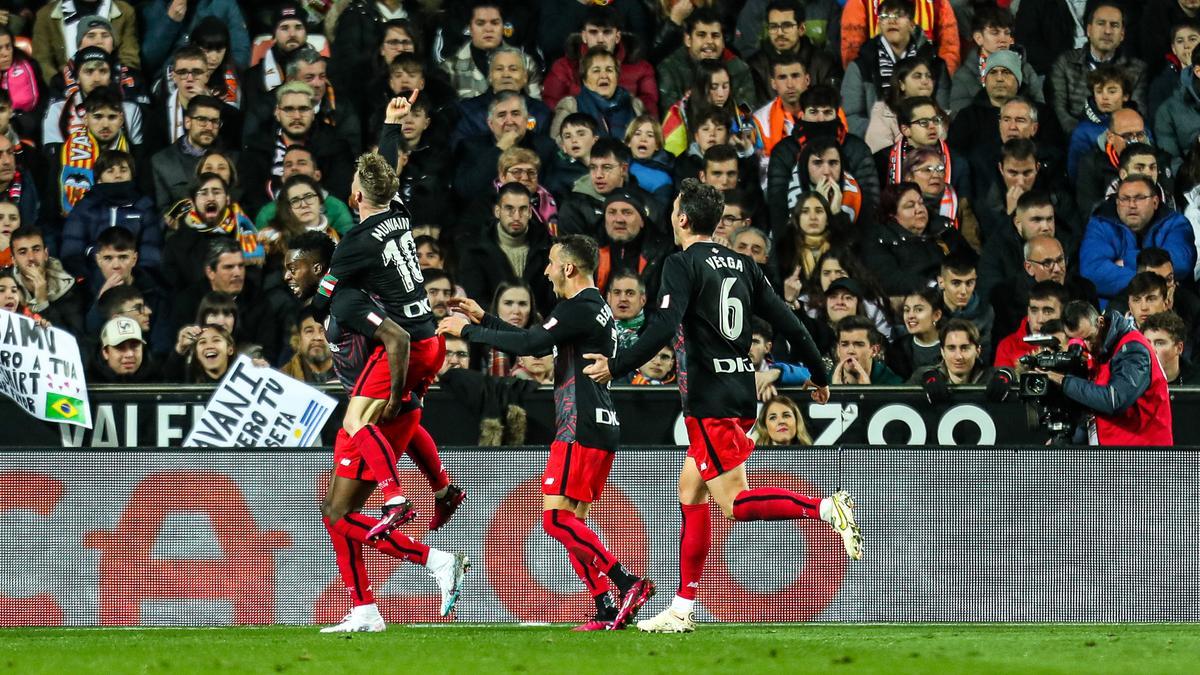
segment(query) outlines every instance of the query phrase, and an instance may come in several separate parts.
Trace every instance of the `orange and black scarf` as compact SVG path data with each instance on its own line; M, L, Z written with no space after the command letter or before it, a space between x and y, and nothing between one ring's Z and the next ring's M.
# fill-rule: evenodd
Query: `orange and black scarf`
M888 161L888 184L897 184L904 181L905 158L912 146L907 143L907 138L901 135L896 141L890 151ZM941 140L939 144L939 151L943 162L946 168L944 180L948 186L952 182L952 165L950 151L945 141Z
M59 178L61 198L60 208L62 215L67 215L97 181L93 169L102 149L99 141L86 128L71 135L63 145L60 154L62 167ZM124 133L120 131L112 149L128 152L129 146Z

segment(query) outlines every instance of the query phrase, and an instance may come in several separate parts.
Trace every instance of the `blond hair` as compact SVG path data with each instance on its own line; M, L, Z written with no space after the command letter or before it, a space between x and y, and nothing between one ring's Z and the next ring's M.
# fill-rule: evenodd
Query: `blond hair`
M796 436L789 445L812 445L812 438L808 430L803 416L797 403L789 397L780 395L772 398L764 402L754 425L753 434L758 445L777 445L770 437L766 420L768 411L772 405L778 404L787 407L793 414L796 420Z
M285 96L293 94L297 94L306 95L311 101L315 99L315 91L311 86L303 82L294 80L285 83L275 90L276 105L280 104Z
M541 165L540 158L532 151L526 148L515 146L504 151L500 156L498 160L498 172L501 177L510 169L514 166L521 164L532 164L536 170L540 171Z
M399 178L395 170L380 154L371 152L361 155L358 159L356 165L356 176L364 198L373 205L380 206L388 204L399 190Z

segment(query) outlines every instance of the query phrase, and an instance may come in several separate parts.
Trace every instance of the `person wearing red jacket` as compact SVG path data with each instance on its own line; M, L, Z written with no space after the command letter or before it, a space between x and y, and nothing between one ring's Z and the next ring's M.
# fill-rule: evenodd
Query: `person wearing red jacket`
M580 33L569 37L566 46L566 54L552 63L543 83L542 100L552 110L562 98L579 94L581 87L579 64L582 57L592 48L601 47L615 55L620 66L618 85L643 102L648 113L657 118L659 91L653 66L643 58L636 36L621 32L621 16L612 5L590 7Z
M1046 280L1034 283L1029 294L1026 317L1022 320L1017 330L1006 337L997 345L994 366L998 368L1014 368L1021 356L1035 352L1041 349L1024 342L1025 337L1042 332L1045 324L1050 321L1061 318L1063 309L1070 299L1069 293L1062 284L1052 280Z

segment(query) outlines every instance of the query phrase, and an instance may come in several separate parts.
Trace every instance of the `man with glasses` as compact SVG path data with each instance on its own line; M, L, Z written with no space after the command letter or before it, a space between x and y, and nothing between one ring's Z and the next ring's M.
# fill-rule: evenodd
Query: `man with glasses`
M944 133L948 119L932 97L914 97L905 99L900 104L897 117L901 135L892 146L878 151L874 156L877 169L887 185L901 183L908 168L909 156L914 150L926 148L935 150L939 155L945 168L944 182L952 186L960 199L971 199L969 163L943 140Z
M160 212L164 212L173 204L187 197L190 185L195 179L195 171L201 156L215 144L222 129L222 112L226 104L209 94L200 94L189 98L182 115L183 134L179 136L168 146L154 154L151 158L155 203ZM175 76L181 71L175 70Z
M842 72L840 64L827 52L817 47L807 34L807 15L805 6L797 0L770 0L766 7L765 32L761 31L755 34L763 36L756 52L747 60L753 74L760 99L769 99L772 91L776 91L776 95L783 95L772 84L774 79L773 66L785 58L797 58L813 84L825 84L833 86L840 84Z
M1167 168L1172 166L1173 158L1153 146L1143 118L1137 111L1130 109L1121 109L1114 112L1110 118L1108 128L1095 147L1080 160L1075 188L1077 205L1086 214L1090 214L1109 196L1116 191L1114 185L1118 179L1135 173L1148 176L1157 183L1160 179L1166 183L1166 194L1170 194L1174 183L1167 176ZM1126 163L1138 156L1143 158L1136 167L1131 165L1126 168Z
M301 82L293 81L280 86L275 92L274 124L245 139L245 147L240 157L238 171L243 192L242 205L250 212L255 213L278 192L284 169L284 158L288 148L294 145L304 145L310 149L323 174L321 184L327 191L343 201L349 197L349 188L353 175L353 154L349 145L326 120L317 118L314 107L316 101L314 89Z
M1105 202L1096 211L1088 223L1080 251L1080 264L1084 274L1095 283L1101 298L1110 299L1118 296L1136 274L1137 256L1142 248L1157 247L1167 250L1175 270L1194 270L1197 254L1193 230L1188 220L1178 213L1163 205L1155 181L1145 175L1130 175L1120 181L1115 202Z
M208 85L211 72L204 49L194 46L187 46L176 52L164 76L155 87L156 95L145 116L143 133L147 146L154 150L162 149L188 135L188 131L185 120L190 102L197 97L208 97L212 94ZM241 144L242 114L239 109L216 98L217 121L212 130L223 146L235 148Z

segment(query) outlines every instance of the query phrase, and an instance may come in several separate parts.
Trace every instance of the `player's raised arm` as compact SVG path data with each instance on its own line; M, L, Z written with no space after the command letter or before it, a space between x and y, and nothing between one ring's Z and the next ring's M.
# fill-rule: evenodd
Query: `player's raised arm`
M633 345L617 353L606 365L612 379L618 378L650 360L659 350L673 339L682 321L692 294L692 281L686 259L682 254L673 254L666 259L662 274L662 283L657 310L648 318L643 331Z

